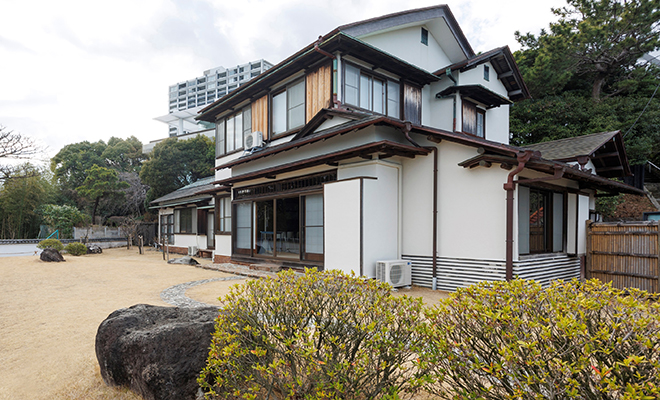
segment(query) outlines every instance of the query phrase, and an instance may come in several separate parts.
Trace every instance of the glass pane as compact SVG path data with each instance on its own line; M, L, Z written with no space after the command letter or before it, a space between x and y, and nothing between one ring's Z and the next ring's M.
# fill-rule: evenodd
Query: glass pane
M387 88L387 115L394 118L400 118L400 101L399 103L400 95L400 87L398 83L392 81L388 81Z
M289 129L291 129L304 125L305 109L304 104L303 104L289 110L289 116L288 114L289 122Z
M243 128L244 138L252 131L251 126L251 109L252 108L248 107L243 111Z
M384 82L374 78L373 83L373 111L382 114L384 111Z
M484 138L484 123L485 115L482 111L477 111L477 130L476 132L477 136Z
M564 229L563 224L564 220L563 216L564 201L562 193L553 193L553 224L552 228L553 232L553 245L552 252L559 252L563 251L563 235Z
M530 190L530 212L529 216L530 236L530 252L543 252L547 250L545 244L546 242L545 229L546 225L545 221L546 215L546 196L541 192Z
M234 117L235 124L234 131L235 139L234 141L235 149L238 149L243 147L243 131L242 114L240 113Z
M305 196L305 253L323 254L323 194Z
M277 256L284 258L299 259L299 235L300 223L299 197L292 198L277 199L276 204L277 220L277 229L275 237L276 243Z
M230 152L236 149L234 139L234 118L228 118L226 121L226 146L227 152Z
M360 77L360 101L359 106L365 109L372 110L372 95L371 78L362 74Z
M274 245L273 206L273 200L268 200L266 201L262 201L256 202L256 234L255 253L263 255L273 255Z
M304 81L302 81L292 86L287 89L288 95L288 100L289 108L291 108L304 104L305 100L305 88Z
M225 153L225 124L223 119L222 121L218 122L216 126L216 156L221 155Z
M213 247L214 245L214 213L208 213L207 216L207 247Z
M252 229L251 213L252 203L241 203L236 205L236 247L240 249L251 249L251 233Z
M344 101L345 103L349 104L358 105L359 69L353 66L346 64L345 69Z
M272 132L275 134L281 133L286 131L286 92L283 92L272 97Z

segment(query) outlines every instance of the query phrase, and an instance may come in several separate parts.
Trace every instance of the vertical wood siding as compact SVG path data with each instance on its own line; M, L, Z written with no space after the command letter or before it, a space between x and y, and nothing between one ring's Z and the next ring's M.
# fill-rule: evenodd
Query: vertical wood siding
M422 102L421 89L417 87L408 84L404 84L404 89L403 94L404 98L403 105L403 112L404 120L408 120L417 125L421 125L421 104Z
M332 94L332 70L331 65L325 65L306 76L306 123L310 121L321 109L330 107Z
M268 94L263 96L252 103L252 131L259 131L263 133L264 140L268 138Z
M621 289L628 288L637 288L654 293L660 292L659 283L660 267L659 263L660 235L658 222L620 223L592 223L587 223L587 237L586 272L588 278L596 278L604 282L611 282L613 287Z

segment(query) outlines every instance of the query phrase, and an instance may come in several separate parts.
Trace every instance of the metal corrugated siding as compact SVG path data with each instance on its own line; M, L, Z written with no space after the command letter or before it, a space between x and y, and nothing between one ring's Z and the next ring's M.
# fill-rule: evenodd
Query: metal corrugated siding
M437 257L437 290L454 291L461 287L466 287L482 281L504 281L506 277L506 268L504 260L478 260ZM514 262L514 275L523 279L533 279L539 282L543 287L547 287L551 281L559 279L567 280L580 277L580 260L576 257L561 256L551 255L553 256ZM402 255L403 260L411 261L412 267L412 281L415 285L432 288L432 256Z

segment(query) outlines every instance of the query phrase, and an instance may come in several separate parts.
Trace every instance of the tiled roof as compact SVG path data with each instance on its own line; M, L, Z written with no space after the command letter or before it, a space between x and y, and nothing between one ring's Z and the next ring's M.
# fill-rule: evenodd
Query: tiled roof
M604 132L557 140L522 146L524 148L540 152L543 158L550 160L567 160L574 159L580 156L591 156L597 150L614 137L619 131L613 132Z
M163 205L174 202L176 200L180 200L197 196L202 196L199 198L211 198L212 195L205 193L214 188L213 182L215 177L212 174L212 176L200 179L192 184L183 187L156 199L151 202L153 204L159 203Z

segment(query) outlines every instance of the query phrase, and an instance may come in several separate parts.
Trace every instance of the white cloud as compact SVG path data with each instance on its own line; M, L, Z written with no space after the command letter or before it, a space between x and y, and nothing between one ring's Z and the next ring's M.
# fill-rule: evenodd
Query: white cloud
M0 8L0 124L41 140L50 147L51 156L66 144L82 141L108 140L112 136L127 137L133 134L145 142L165 136L168 128L152 119L167 112L167 90L169 85L201 75L202 71L221 65L230 66L261 58L277 63L340 25L407 9L436 5L430 1L414 0L404 3L393 0L339 0L323 3L298 0L259 0L231 1L191 0L114 0L110 2L97 2L82 0L38 1L4 0ZM517 49L513 34L515 30L537 32L552 19L550 6L562 6L563 2L555 0L515 1L470 0L448 4L475 51L484 51L504 45Z

